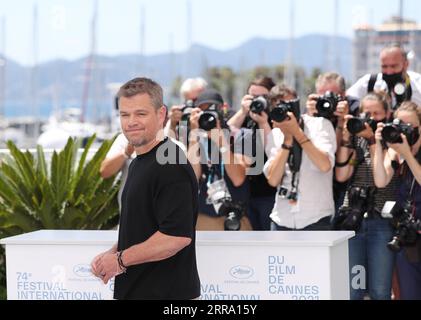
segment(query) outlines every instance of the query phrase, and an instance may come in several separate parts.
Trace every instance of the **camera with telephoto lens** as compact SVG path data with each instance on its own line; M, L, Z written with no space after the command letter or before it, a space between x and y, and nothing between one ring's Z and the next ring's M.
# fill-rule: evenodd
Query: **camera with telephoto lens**
M365 130L366 128L365 124L367 123L371 128L374 133L376 131L378 122L371 118L369 113L365 114L366 113L361 113L360 117L356 117L352 118L347 121L347 130L351 133L349 134L355 135Z
M342 206L339 211L336 217L334 217L333 225L336 230L350 230L357 231L360 227L365 214L367 213L370 214L373 212L374 194L376 189L372 187L351 187L348 192L348 200L349 206Z
M181 109L182 113L181 121L184 122L189 122L189 119L192 111L195 107L194 101L192 100L188 100L183 104Z
M414 145L418 141L419 137L419 133L418 128L414 128L409 124L405 124L399 119L394 119L392 123L389 123L385 125L382 131L382 138L385 142L393 144L398 143L404 143L400 134L404 134L406 137L410 146Z
M421 221L413 216L412 211L412 205L411 201L407 201L402 205L396 203L391 212L392 217L392 224L396 231L392 239L387 245L387 246L391 251L398 252L402 249L403 246L411 246L415 245L417 238L421 232Z
M241 218L243 214L244 207L241 203L237 203L232 200L230 193L228 189L224 180L218 180L209 185L207 190L208 194L207 203L212 204L216 213L220 216L225 216L224 227L225 231L236 231L240 230L241 226Z
M322 117L327 119L331 119L333 115L337 108L338 103L344 99L341 96L329 91L327 91L324 95L319 97L317 100L316 106L317 114L318 117Z
M258 96L252 100L250 107L250 111L256 114L260 114L259 115L267 108L268 104L268 103L267 99L263 96Z
M276 122L281 122L285 121L288 117L288 112L292 112L298 121L300 117L300 100L298 99L294 99L296 100L291 100L286 102L282 101L281 103L274 107L270 113L270 119Z

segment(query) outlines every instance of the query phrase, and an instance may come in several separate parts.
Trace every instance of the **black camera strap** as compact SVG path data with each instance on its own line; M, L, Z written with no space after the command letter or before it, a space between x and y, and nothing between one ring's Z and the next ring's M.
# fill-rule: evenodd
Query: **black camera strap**
M299 173L301 167L302 157L302 148L300 144L293 138L293 143L292 148L288 157L287 162L290 170L292 174L291 183L291 187L288 198L290 200L296 201L298 197ZM304 131L304 122L302 118L299 118L299 124L300 128ZM285 175L285 173L281 181L281 186ZM281 188L280 192L286 191Z

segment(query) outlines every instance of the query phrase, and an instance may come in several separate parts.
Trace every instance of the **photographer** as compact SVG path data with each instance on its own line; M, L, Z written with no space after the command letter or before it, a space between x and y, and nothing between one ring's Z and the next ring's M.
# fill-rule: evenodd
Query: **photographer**
M268 119L267 108L264 108L264 103L262 104L257 103L256 98L261 97L267 99L269 91L276 85L270 77L259 77L252 81L247 90L247 94L242 99L241 104L241 108L235 115L231 117L227 123L231 130L235 132L243 128L255 129L257 124L258 128L264 131L265 135L262 139L264 139L270 133L271 129ZM258 108L249 109L254 106Z
M241 130L239 135L246 145L252 146L252 150L244 153L244 166L247 170L247 177L250 187L250 196L247 214L254 230L270 230L270 221L269 214L274 205L274 196L277 190L269 185L266 178L262 172L264 163L268 160L264 147L270 145L271 135L271 128L268 119L268 108L263 109L260 114L255 112L259 109L257 102L259 97L266 99L266 105L270 89L275 88L272 79L267 77L263 77L255 80L250 83L247 93L249 93L243 97L241 110L227 122L230 126L231 130ZM295 91L284 86L275 86L279 89L277 95L285 99L290 100L297 97ZM261 162L256 161L251 167L248 160L256 157L259 156L263 158ZM256 173L249 171L252 166ZM252 104L252 110L249 109Z
M412 101L420 105L421 103L421 75L412 71L408 71L409 63L406 51L398 45L391 45L382 49L380 56L381 73L375 74L368 74L359 79L354 85L347 90L347 94L355 97L360 98L373 91L383 91L387 92L392 101L392 109L395 110L403 101Z
M197 77L199 78L189 78L184 81L180 88L180 96L184 104L180 106L172 106L167 114L169 119L164 128L165 135L173 138L178 139L177 132L178 134L178 125L182 118L184 110L188 107L194 107L194 103L201 92L205 90L208 84L203 78Z
M393 124L379 124L376 133L376 150L374 160L374 179L377 187L383 187L389 184L396 172L399 177L399 185L398 200L396 206L398 210L393 213L394 220L397 220L396 227L396 235L389 245L391 249L399 250L396 261L400 288L401 299L408 300L421 300L421 239L420 235L421 229L421 149L420 129L421 121L421 109L413 102L404 102L395 113L395 120ZM383 152L382 141L387 143L387 152Z
M272 99L271 104L271 116L274 129L272 131L275 144L271 151L271 155L264 168L264 172L270 185L277 188L277 193L275 197L275 204L270 217L272 221L271 230L330 230L330 218L334 212L334 207L332 189L332 178L335 159L336 143L335 134L332 124L324 118L303 115L300 120L299 103L290 101L283 102L278 99ZM280 119L272 115L276 110L285 115ZM273 121L274 117L280 121Z
M359 100L353 97L345 95L345 79L337 73L329 72L319 75L315 83L316 93L309 95L308 99L306 103L307 113L312 116L321 116L325 117L333 123L336 135L337 146L339 146L342 139L342 134L345 122L345 116L350 115L357 116L359 112ZM340 206L342 205L344 197L346 191L347 183L339 183L334 175L333 187L335 207L335 213L337 213Z
M335 229L356 230L356 236L349 240L349 258L351 293L351 300L362 300L367 293L372 300L391 300L392 279L394 263L394 253L387 249L387 244L393 235L393 231L390 221L382 211L387 201L394 201L397 184L397 177L395 176L386 188L379 189L375 188L372 165L372 160L375 150L375 131L378 123L383 122L391 116L390 107L387 95L380 93L371 93L363 98L361 102L361 117L357 118L350 116L345 117L346 121L342 140L336 155L336 179L340 182L350 181L344 202L334 220ZM368 292L366 292L366 286L357 284L353 279L356 271L356 266L363 266L366 272L364 284L368 282Z
M199 215L197 223L197 230L247 230L251 230L250 224L244 213L248 196L248 185L245 181L245 169L236 158L239 156L234 154L229 131L226 127L221 108L224 103L220 94L214 90L208 89L201 93L197 99L196 108L192 110L189 120L190 124L190 130L188 152L188 158L199 182ZM219 197L220 193L212 191L222 191L223 197Z

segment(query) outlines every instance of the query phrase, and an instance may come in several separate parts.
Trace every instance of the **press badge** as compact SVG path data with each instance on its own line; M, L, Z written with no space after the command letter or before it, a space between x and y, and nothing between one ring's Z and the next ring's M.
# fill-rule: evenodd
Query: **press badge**
M396 203L395 201L386 201L381 212L381 217L384 218L393 218L392 213L391 215L392 210L394 207Z

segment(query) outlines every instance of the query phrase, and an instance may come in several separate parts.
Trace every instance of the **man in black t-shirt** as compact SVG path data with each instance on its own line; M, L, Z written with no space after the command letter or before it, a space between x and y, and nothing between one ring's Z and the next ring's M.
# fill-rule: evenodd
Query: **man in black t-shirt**
M200 296L200 283L196 264L195 241L195 227L198 209L198 187L193 170L182 150L170 140L163 137L162 130L166 112L162 102L162 88L151 80L144 78L136 78L123 85L118 93L120 110L120 116L123 132L128 140L135 148L137 156L130 165L128 177L122 195L122 205L118 243L111 249L97 256L92 263L92 272L106 283L115 276L114 299L194 299Z

